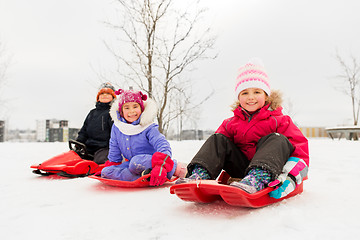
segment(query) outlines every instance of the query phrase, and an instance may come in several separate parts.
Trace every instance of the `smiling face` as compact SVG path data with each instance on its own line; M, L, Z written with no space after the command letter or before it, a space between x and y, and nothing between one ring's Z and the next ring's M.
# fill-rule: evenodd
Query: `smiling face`
M99 99L98 101L102 103L108 103L112 101L113 100L113 96L109 93L105 93L107 92L100 94L98 98Z
M238 97L241 107L251 113L256 111L265 105L266 99L267 101L267 96L265 92L261 89L257 88L248 88L242 91L241 91Z
M142 112L141 109L140 104L136 102L128 102L123 104L122 109L123 116L127 122L131 123L137 120L140 116Z

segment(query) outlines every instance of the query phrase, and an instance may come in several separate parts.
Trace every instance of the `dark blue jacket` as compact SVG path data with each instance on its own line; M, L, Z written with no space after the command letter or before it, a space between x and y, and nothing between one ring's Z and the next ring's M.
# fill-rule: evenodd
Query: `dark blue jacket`
M108 148L109 144L110 135L113 122L110 116L109 111L112 103L106 103L96 102L96 108L91 110L87 116L81 129L78 134L78 138L76 140L85 144L89 153L94 154L98 150L102 148Z

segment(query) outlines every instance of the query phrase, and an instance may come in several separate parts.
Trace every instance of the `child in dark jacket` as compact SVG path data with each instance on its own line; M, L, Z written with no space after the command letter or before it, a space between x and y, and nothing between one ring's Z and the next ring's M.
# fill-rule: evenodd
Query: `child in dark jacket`
M81 129L78 134L77 141L82 143L86 146L88 153L92 155L94 161L98 164L102 164L106 162L108 153L111 128L113 124L112 120L109 113L110 108L113 101L116 97L114 87L108 83L103 83L100 87L96 97L96 107L89 112L85 120Z
M259 60L254 60L239 69L235 90L237 101L234 107L234 116L225 120L217 130L204 144L188 165L189 178L178 179L177 183L183 183L199 179L215 179L223 169L233 178L240 178L241 180L233 182L230 185L240 188L250 193L254 193L268 186L278 186L269 196L276 198L282 198L294 190L307 176L309 162L308 141L292 121L290 117L282 114L281 99L280 93L276 91L271 91L266 72Z
M111 107L110 114L114 122L111 132L110 147L108 159L101 173L101 177L125 181L133 181L137 179L146 171L151 169L150 185L155 186L162 185L165 181L173 176L179 176L184 177L186 173L186 165L171 159L172 154L170 145L163 134L158 131L158 125L153 122L157 112L157 105L152 99L148 99L141 91L127 90L118 89L115 93L119 96Z

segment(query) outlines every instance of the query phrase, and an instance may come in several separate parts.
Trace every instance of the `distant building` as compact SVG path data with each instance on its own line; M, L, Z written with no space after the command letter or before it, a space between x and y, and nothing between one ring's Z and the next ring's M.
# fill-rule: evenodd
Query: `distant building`
M7 132L6 141L15 142L31 142L36 141L36 131L31 129L23 130L16 129L14 130L8 130Z
M42 142L66 142L70 140L71 139L76 139L79 131L79 129L75 128L69 128L68 125L68 121L66 120L59 120L53 119L49 120L39 120L37 121L37 125L36 134L37 132L36 140Z
M305 137L310 138L329 137L328 136L324 127L300 127L300 129L304 135Z
M0 142L4 142L5 140L5 121L0 120Z
M47 139L47 130L49 127L47 125L49 120L37 120L36 123L36 141L43 142L45 142Z

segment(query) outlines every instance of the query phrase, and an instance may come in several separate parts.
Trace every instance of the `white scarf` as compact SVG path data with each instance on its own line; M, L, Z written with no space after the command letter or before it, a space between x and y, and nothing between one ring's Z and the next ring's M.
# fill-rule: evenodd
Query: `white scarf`
M114 102L110 110L110 115L113 120L115 125L123 134L130 135L135 135L140 133L153 124L157 113L157 105L154 100L148 98L148 100L144 102L144 110L141 115L140 123L138 125L134 125L127 123L121 121L118 117L119 115L120 117L119 110L119 101L117 98Z

